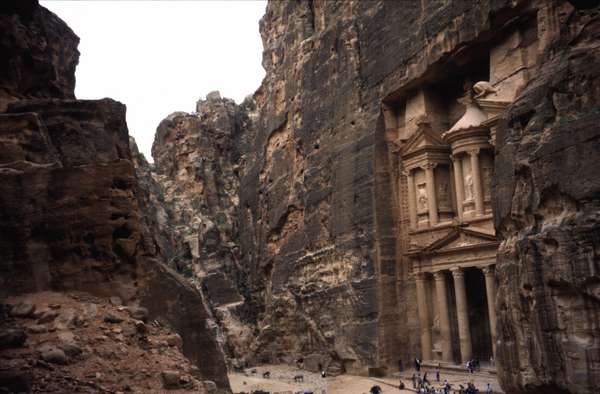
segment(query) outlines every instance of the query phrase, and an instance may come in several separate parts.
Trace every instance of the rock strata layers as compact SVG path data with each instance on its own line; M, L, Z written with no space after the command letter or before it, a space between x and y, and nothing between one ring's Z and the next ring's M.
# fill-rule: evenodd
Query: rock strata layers
M231 353L249 362L293 361L303 356L306 366L365 372L367 367L395 369L422 352L413 267L406 255L414 245L408 243L409 218L402 215L408 205L403 163L398 153L425 115L440 135L459 120L466 109L459 104L440 116L440 107L450 107L478 80L500 89L496 100L509 107L501 114L490 143L496 143L492 196L495 225L501 243L497 260L495 310L498 322L495 346L499 376L507 392L563 392L592 393L598 391L598 330L595 257L597 230L597 111L600 101L597 94L598 4L572 1L481 1L474 8L472 2L317 1L269 2L260 26L264 46L263 65L267 73L260 88L240 109L247 117L227 151L237 151L238 156L221 155L218 160L207 146L218 146L216 134L204 133L212 142L195 143L199 127L195 115L173 114L159 128L153 154L162 167L159 184L165 185L180 233L190 230L198 251L215 243L197 235L200 227L180 218L201 218L212 206L222 210L223 202L204 190L212 175L196 170L207 160L223 168L222 159L238 166L232 185L240 196L223 221L237 226L233 233L219 232L219 236L239 247L238 272L214 264L218 276L228 279L218 286L244 298L240 321L257 332L248 352ZM200 268L212 258L199 254L187 260ZM435 334L440 330L437 314L430 328ZM195 197L201 201L200 206L188 203ZM217 126L230 131L228 123Z
M203 378L214 382L222 389L229 390L223 354L209 325L210 314L205 307L202 294L163 266L151 222L144 221L140 205L144 203L130 152L124 105L112 100L76 100L64 97L73 97L74 67L77 62L76 37L64 23L33 1L3 3L1 9L4 22L1 29L17 36L1 45L20 45L24 47L2 47L2 55L23 74L8 73L2 83L2 91L10 93L6 110L0 113L0 178L3 186L0 195L0 213L1 297L46 290L63 291L78 290L105 297L116 297L133 308L141 304L147 308L151 319L158 319L178 330L183 339L183 351L198 367ZM41 63L47 62L50 71L46 77L18 64L23 56L35 56ZM166 293L176 304L162 302ZM37 53L39 44L47 51ZM29 97L53 97L40 99L26 99ZM60 357L59 352L51 352L53 357ZM29 85L23 83L40 77Z

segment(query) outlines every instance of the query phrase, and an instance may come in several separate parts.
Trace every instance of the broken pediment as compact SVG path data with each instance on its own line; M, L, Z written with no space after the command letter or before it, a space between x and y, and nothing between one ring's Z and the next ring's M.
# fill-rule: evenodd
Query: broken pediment
M430 151L442 151L449 150L449 145L439 136L428 127L420 127L409 139L404 146L401 152L403 157L407 157Z

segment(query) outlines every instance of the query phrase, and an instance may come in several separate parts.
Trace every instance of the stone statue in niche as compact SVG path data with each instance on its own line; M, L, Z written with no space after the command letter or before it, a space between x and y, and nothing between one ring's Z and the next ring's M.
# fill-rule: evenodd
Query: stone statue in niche
M472 174L467 174L465 180L465 194L466 200L473 200L474 198L474 186Z
M426 186L424 183L422 184L417 185L417 203L418 211L420 211L427 210L428 198L426 190Z

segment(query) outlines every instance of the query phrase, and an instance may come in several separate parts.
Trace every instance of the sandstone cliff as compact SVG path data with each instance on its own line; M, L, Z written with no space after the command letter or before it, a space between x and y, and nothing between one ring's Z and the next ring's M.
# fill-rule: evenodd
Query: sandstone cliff
M506 392L591 393L600 391L600 376L597 372L600 358L599 334L600 280L599 274L600 186L598 179L600 172L600 47L600 13L598 9L576 9L569 3L554 7L547 5L539 10L555 25L549 34L547 50L542 54L536 74L508 111L499 133L496 155L496 224L503 241L498 252L498 279L500 284L497 305L501 332L498 344L500 377Z
M213 381L224 390L229 388L222 352L208 323L210 317L200 292L159 262L153 235L155 231L143 219L139 203L143 200L131 157L124 105L109 99L97 100L63 99L73 97L74 67L77 62L76 37L65 24L34 1L3 3L1 31L14 35L14 40L3 41L2 56L20 72L3 75L2 88L11 102L0 116L0 175L2 182L0 197L0 241L2 296L49 290L63 291L79 290L105 297L116 296L130 305L147 307L151 317L171 326L183 336L183 351L199 368L204 377ZM47 75L33 72L27 67L31 55L37 59L33 66L50 70ZM29 97L54 97L34 100L23 99ZM29 59L22 68L20 59Z
M496 135L494 209L496 229L502 243L497 263L499 287L495 309L498 316L497 360L501 381L508 392L597 392L598 386L597 248L597 128L598 2L562 1L480 1L475 8L470 1L316 1L270 2L260 27L264 45L263 64L268 74L251 101L245 104L248 119L231 148L240 158L224 154L217 160L219 167L239 165L232 187L238 187L239 201L226 209L227 223L237 223L236 232L219 234L241 248L235 276L224 265L213 264L218 275L230 279L223 287L243 296L245 308L255 313L244 321L259 332L246 359L255 362L289 361L303 355L310 369L322 362L333 370L364 371L367 366L396 367L399 359L406 362L421 352L414 279L408 258L408 218L399 214L408 203L398 150L415 129L418 112L423 110L439 128L453 124L465 111L459 105L443 116L436 114L436 106L454 101L465 83L485 80L510 85L512 96ZM159 128L154 158L163 164L161 184L168 185L172 201L175 215L202 220L207 209L190 204L192 193L205 203L220 209L225 205L205 192L211 174L194 179L203 157L215 159L214 153L203 148L207 143L190 143L198 128L193 115L175 114ZM415 109L407 104L420 88L434 93ZM192 228L196 251L206 247L196 228L179 218L183 232ZM212 259L197 254L196 265ZM181 181L187 191L175 189Z
M78 47L79 39L66 24L50 11L38 5L36 1L5 0L0 6L0 24L2 28L2 38L0 42L0 51L3 55L0 61L0 111L4 111L8 102L23 98L74 98L75 72L79 57Z

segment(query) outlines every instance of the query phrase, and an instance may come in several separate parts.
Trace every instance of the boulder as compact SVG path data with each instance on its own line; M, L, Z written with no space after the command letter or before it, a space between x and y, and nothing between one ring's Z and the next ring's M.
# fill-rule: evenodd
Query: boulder
M217 388L216 384L212 381L208 380L205 380L203 383L208 394L213 394L217 392Z
M0 349L16 348L24 346L27 339L26 333L21 329L7 329L0 331Z
M143 307L137 306L131 306L126 308L126 310L130 315L133 318L137 320L143 321L145 324L148 320L148 309Z
M120 323L124 321L124 319L120 317L113 314L107 314L104 318L104 322L110 323L112 324L116 324Z
M57 347L51 346L44 346L39 349L41 356L42 360L51 363L65 365L63 364L67 364L68 360L67 356L63 350Z
M59 314L58 312L54 310L47 309L40 312L37 322L39 324L45 324L54 321Z
M181 388L182 384L179 372L175 371L166 370L161 372L161 379L163 384L163 388L170 390L177 389Z
M36 308L35 305L27 303L21 303L12 307L10 314L11 316L21 318L29 318L33 317Z
M183 345L183 341L180 335L178 334L172 334L174 335L169 335L166 339L168 346L182 348Z

